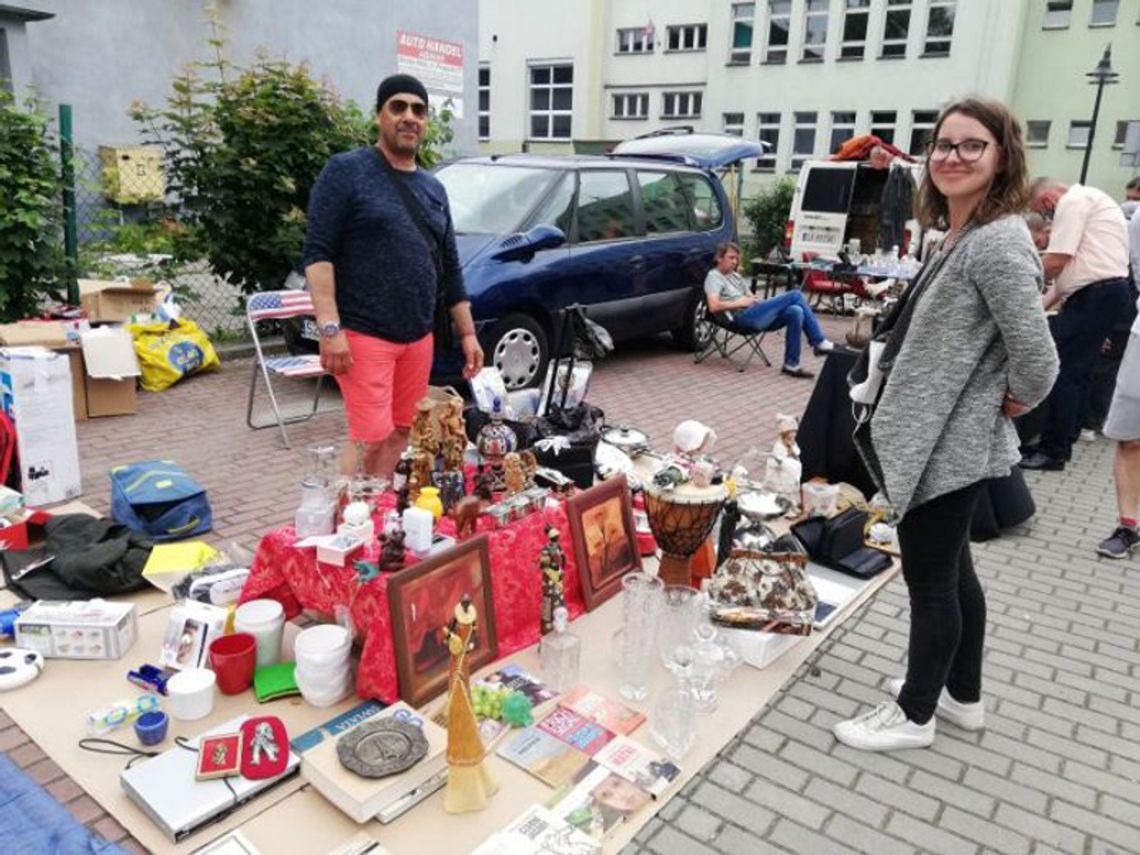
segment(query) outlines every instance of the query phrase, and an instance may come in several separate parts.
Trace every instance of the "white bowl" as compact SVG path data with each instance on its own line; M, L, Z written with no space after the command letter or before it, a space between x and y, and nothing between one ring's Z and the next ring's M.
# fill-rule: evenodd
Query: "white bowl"
M199 668L182 670L170 678L167 684L170 714L175 719L186 721L198 720L207 716L212 712L214 704L216 676L212 670Z
M336 662L347 657L351 650L351 638L345 629L335 624L327 624L308 628L299 633L294 642L294 656L296 661L317 665Z
M247 602L238 607L235 612L235 624L239 623L247 627L261 627L271 625L279 621L284 622L284 609L279 601L268 599L255 599Z
M306 702L316 707L328 707L334 705L348 696L352 688L351 682L346 674L345 679L340 683L325 690L315 691L311 689L307 690L298 680L298 686L301 690L301 695Z
M294 674L298 687L311 689L319 692L337 685L345 680L351 673L348 668L325 672L312 672L295 669Z

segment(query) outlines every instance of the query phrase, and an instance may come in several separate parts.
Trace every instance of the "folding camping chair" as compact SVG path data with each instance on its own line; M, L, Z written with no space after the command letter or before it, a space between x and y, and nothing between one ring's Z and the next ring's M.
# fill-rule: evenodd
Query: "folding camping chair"
M717 353L723 358L729 359L739 372L743 372L755 356L759 356L765 364L770 367L771 363L763 349L762 342L768 331L758 331L735 324L720 313L714 313L709 310L706 293L701 292L702 316L698 324L698 347L694 357L694 364L699 364L712 354ZM748 357L742 364L733 359L734 355L742 350L747 351Z
M259 322L315 315L310 292L297 290L262 292L250 295L247 299L247 321L256 354L256 361L252 371L247 410L247 423L251 429L257 430L278 425L285 448L291 448L285 425L309 420L316 414L326 371L321 367L319 354L315 354L266 358L258 334L257 326ZM275 376L295 379L318 378L311 410L306 413L283 417L271 379ZM276 421L254 424L253 411L258 374L263 377Z

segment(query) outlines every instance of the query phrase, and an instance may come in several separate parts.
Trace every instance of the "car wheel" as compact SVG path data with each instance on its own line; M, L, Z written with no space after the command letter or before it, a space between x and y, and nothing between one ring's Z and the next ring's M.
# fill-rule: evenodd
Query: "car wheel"
M520 389L538 384L542 379L549 353L546 333L541 325L531 316L520 314L512 314L504 318L496 324L488 337L486 363L498 369L508 390Z
M697 293L694 297L686 314L687 323L671 332L676 344L682 349L689 352L702 350L707 346L712 334L712 325L707 316L706 302Z

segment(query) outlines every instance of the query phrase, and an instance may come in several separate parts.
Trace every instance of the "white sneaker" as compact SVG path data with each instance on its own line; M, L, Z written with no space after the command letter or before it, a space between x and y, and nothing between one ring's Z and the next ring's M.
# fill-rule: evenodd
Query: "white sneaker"
M881 704L868 713L853 719L837 723L833 728L834 735L842 743L856 749L868 751L886 751L930 747L935 737L935 722L934 717L924 724L920 725L910 721L896 701L888 701Z
M1095 442L1099 436L1095 430L1085 428L1080 431L1079 439L1086 442Z
M979 731L984 729L984 704L981 700L973 703L963 703L954 699L944 686L941 692L937 704L936 715L961 729L969 731ZM901 678L895 678L888 681L888 689L892 696L897 699L905 680Z

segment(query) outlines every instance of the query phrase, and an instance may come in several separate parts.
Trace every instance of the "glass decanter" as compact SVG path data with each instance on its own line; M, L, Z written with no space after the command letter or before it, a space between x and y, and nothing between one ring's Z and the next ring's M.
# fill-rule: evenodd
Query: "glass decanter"
M312 458L312 468L301 483L302 500L295 514L295 527L297 539L303 539L312 536L332 534L335 526L336 504L332 494L332 463L336 450L331 446L310 447L309 452Z

